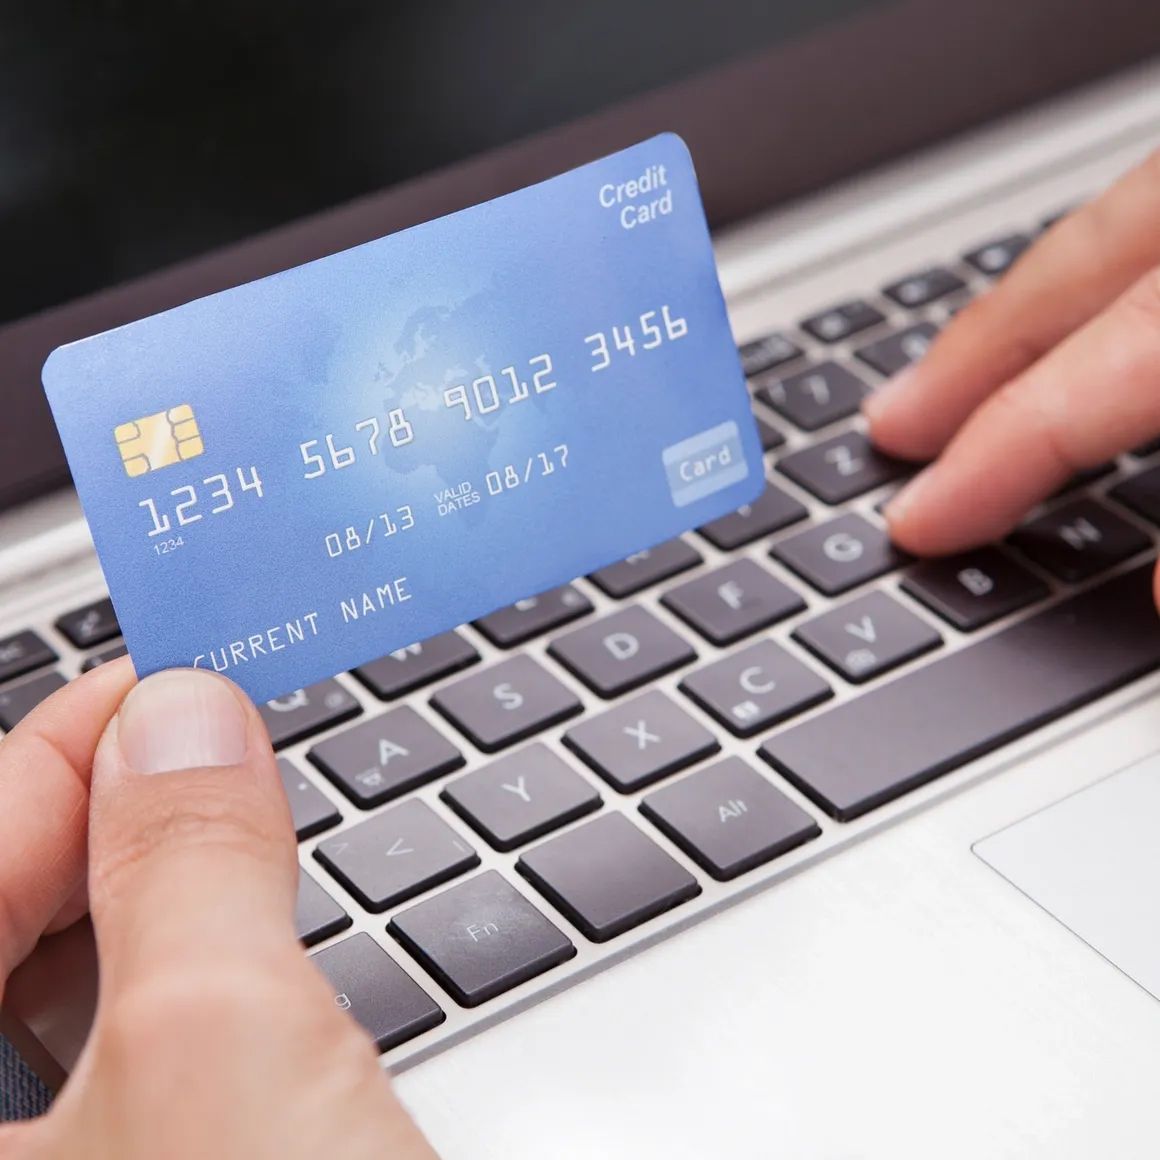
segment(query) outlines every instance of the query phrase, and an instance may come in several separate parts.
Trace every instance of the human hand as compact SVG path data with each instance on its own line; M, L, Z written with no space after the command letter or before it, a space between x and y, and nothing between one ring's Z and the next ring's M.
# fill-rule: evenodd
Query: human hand
M936 460L896 496L885 512L892 536L901 546L920 554L946 554L999 537L1080 469L1093 466L1160 434L1160 151L1094 201L1064 218L1033 246L993 290L967 307L945 330L922 361L871 396L864 405L872 439L885 451L906 459Z
M136 685L128 661L104 665L55 694L0 742L0 975L5 979L41 936L83 914L86 876L100 967L97 1019L77 1067L48 1115L29 1124L0 1128L0 1156L31 1160L84 1156L93 1160L259 1160L321 1160L329 1156L429 1160L433 1154L396 1100L367 1037L333 1002L328 986L301 951L292 926L297 884L296 848L289 812L267 736L256 710L232 684L214 675L186 670L157 674Z

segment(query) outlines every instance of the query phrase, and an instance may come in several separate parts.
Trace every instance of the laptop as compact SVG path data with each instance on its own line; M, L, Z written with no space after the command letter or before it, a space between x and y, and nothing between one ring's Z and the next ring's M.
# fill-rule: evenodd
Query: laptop
M910 561L889 544L879 509L907 472L868 445L858 408L865 394L915 359L966 300L988 291L1044 229L1160 144L1160 20L1133 0L1021 0L652 5L622 0L583 6L368 6L320 15L199 10L197 32L163 44L157 29L22 24L0 47L4 75L29 81L0 114L19 125L0 177L0 732L66 680L120 652L117 624L38 382L41 362L55 345L302 262L533 182L666 129L685 137L699 171L732 322L764 444L768 489L753 505L668 543L263 707L294 810L301 855L299 934L345 1007L366 1023L415 1118L448 1160L493 1158L1154 1156L1160 1139L1160 869L1154 836L1160 809L1160 630L1151 602L1160 447L1140 447L1078 480L1029 517L1031 533L952 562ZM440 967L437 925L415 921L423 905L497 875L554 925L574 951L514 966L501 993L474 990ZM55 1084L75 1059L92 1001L92 944L82 925L46 941L11 981L4 1024L34 1067ZM380 727L405 707L436 741L417 788L385 797L363 782L343 738ZM426 861L384 901L371 872L326 854L346 834L362 849L397 851L399 810L426 804L463 856ZM550 706L513 736L477 714L496 687L557 692L578 708L563 722ZM393 1003L401 966L420 1002ZM618 633L620 648L577 647ZM769 679L789 658L793 682Z

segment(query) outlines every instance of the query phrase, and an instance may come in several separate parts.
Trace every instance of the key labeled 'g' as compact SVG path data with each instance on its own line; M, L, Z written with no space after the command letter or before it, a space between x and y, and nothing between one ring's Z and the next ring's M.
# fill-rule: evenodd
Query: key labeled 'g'
M118 425L114 430L114 438L118 446L126 473L131 478L200 456L205 450L200 430L192 408L188 403Z

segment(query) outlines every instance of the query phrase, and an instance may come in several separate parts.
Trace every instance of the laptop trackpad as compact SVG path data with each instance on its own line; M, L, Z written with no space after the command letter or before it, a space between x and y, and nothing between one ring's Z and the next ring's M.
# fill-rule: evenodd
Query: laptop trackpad
M1160 996L1160 753L1075 794L975 844L973 850L1004 877L1158 999Z

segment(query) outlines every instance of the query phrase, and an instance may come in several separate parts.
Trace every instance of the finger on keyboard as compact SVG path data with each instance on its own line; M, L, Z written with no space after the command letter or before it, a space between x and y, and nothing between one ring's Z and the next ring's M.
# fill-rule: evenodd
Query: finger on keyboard
M913 552L938 555L982 544L1009 532L1030 508L1063 486L1075 472L1098 464L1160 432L1160 410L1155 387L1155 368L1160 362L1160 272L1143 277L1105 312L1063 341L1048 355L981 405L938 459L890 502L885 511L894 540Z
M1154 228L1158 162L1154 158L1125 177L1110 192L1073 213L1033 247L992 290L967 307L939 337L922 363L867 399L865 409L875 441L889 453L908 459L928 459L938 454L977 406L1000 386L1017 375L1103 309L1160 259L1160 236Z

